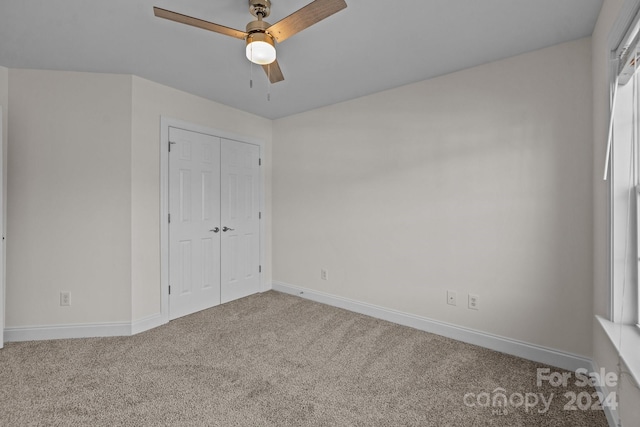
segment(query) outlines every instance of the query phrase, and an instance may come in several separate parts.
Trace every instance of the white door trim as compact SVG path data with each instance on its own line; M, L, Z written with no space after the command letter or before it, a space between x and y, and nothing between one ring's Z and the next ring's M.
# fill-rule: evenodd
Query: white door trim
M3 154L4 150L3 125L3 110L1 105L0 108L0 239L1 237L0 244L0 348L3 348L4 344L5 312L5 276L6 257L5 244L5 208L4 199L5 195L4 178L4 159Z
M259 186L260 190L260 211L262 215L260 223L260 252L259 256L264 274L266 244L266 238L265 186L266 180L264 162L266 145L263 140L236 134L199 125L168 117L161 116L160 127L160 222L161 278L161 313L162 323L167 323L169 319L169 228L168 220L169 210L169 157L168 153L169 141L169 128L173 127L227 139L259 146L262 163ZM260 292L267 290L267 285L263 274L260 274Z

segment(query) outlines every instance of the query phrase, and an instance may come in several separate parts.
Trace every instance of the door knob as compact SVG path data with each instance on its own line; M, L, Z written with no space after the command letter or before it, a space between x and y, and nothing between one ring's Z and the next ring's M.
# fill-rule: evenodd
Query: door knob
M223 232L230 231L234 231L234 229L224 226L222 229Z
M211 232L218 233L220 229L217 227L213 228L215 229L208 230Z

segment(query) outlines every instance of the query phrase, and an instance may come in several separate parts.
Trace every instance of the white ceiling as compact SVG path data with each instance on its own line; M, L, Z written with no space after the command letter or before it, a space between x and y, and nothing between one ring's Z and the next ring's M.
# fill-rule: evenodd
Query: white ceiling
M347 8L276 46L285 81L271 86L269 102L267 80L261 68L253 66L253 90L249 86L251 65L244 57L244 41L154 17L152 7L157 6L242 30L253 17L248 13L248 0L20 0L0 0L0 65L7 67L133 74L249 112L268 118L278 118L478 65L522 53L591 35L603 0L347 0ZM272 14L266 21L275 23L312 0L272 0Z

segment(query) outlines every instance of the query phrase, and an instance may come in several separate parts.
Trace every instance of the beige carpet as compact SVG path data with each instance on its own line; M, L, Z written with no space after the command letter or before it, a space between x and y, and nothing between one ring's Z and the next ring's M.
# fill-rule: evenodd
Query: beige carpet
M0 426L44 425L247 426L607 426L603 411L562 409L567 402L564 392L593 392L592 388L536 386L536 363L276 292L269 291L173 321L166 325L132 337L9 343L0 352ZM549 412L538 413L545 405L526 408L518 405L527 392L554 396ZM485 405L497 387L514 402L504 407Z

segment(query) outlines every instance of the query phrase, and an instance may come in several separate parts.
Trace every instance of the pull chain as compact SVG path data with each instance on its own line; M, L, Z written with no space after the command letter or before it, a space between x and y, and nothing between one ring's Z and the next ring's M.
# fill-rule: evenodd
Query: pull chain
M253 88L253 81L252 77L253 65L253 47L251 43L250 48L250 52L251 57L250 66L250 88Z
M270 77L271 75L270 70L271 72L271 65L270 63L267 67L268 82L268 86L267 101L271 102L270 101L270 95L271 81Z

